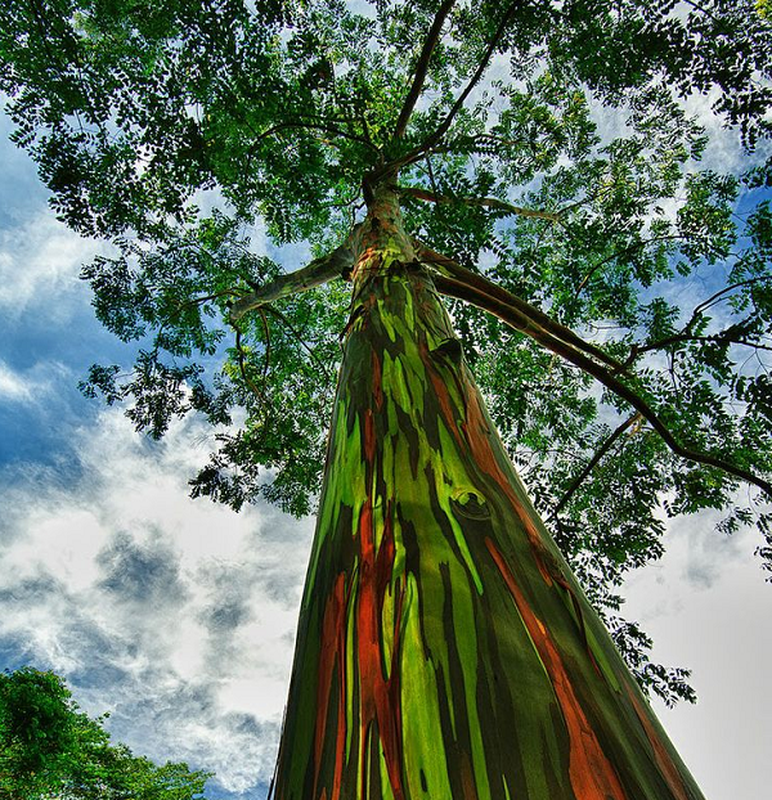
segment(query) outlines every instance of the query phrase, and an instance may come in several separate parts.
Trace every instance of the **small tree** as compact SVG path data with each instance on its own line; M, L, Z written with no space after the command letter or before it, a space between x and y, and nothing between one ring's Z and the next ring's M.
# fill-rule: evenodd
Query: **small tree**
M62 679L53 673L24 668L13 672L0 673L0 799L5 800L133 800L194 800L201 797L209 773L189 770L186 764L168 762L162 766L155 765L148 758L134 756L125 745L113 745L103 727L104 717L93 719L79 711Z
M218 427L212 460L192 481L192 491L239 506L260 496L303 515L321 487L318 524L302 607L290 695L275 784L277 798L700 798L617 651L622 651L640 685L670 700L692 696L683 672L649 663L645 633L614 616L620 601L613 591L625 571L661 555L662 515L726 508L725 530L755 520L770 543L769 521L759 503L770 496L772 388L763 356L770 348L772 219L763 188L770 184L770 163L731 177L694 169L708 140L677 98L712 91L715 111L737 128L748 149L769 132L770 25L763 4L602 2L378 2L355 9L340 2L81 2L37 0L7 3L0 15L0 63L17 142L31 150L60 216L79 232L111 238L119 252L85 267L99 318L122 339L142 342L133 375L122 379L118 366L93 366L85 392L133 402L127 413L138 427L160 438L173 417L197 409ZM249 251L247 233L258 220L276 245L305 240L313 259L291 274ZM621 135L602 138L592 118L617 113ZM517 462L556 540L541 523L509 461ZM686 305L674 302L674 289L693 278L699 294ZM734 503L741 482L759 490L748 506ZM204 374L215 356L226 357L221 373ZM454 333L438 294L451 298ZM202 214L193 202L225 208ZM615 646L595 612L606 617Z

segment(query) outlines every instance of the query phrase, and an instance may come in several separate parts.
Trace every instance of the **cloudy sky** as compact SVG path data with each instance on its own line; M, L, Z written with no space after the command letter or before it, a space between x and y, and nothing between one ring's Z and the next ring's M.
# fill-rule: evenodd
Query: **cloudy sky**
M86 288L78 279L79 269L100 247L70 233L47 211L46 198L26 157L6 142L7 122L0 124L0 505L0 669L28 665L52 669L66 678L78 702L93 715L110 711L109 727L116 738L156 760L182 760L218 773L209 795L227 800L263 800L270 779L287 685L299 595L312 529L311 521L294 521L263 505L235 513L187 496L186 478L205 460L210 434L193 421L173 426L165 440L157 444L135 434L119 409L84 400L75 387L92 362L127 362L125 351L93 320ZM714 518L703 516L671 524L666 558L629 580L627 613L655 637L658 660L692 668L699 705L657 710L677 746L710 800L755 800L768 795L767 761L772 748L772 703L765 678L772 655L772 586L765 584L753 551L759 542L752 530L724 539L713 531ZM731 152L712 156L729 161Z

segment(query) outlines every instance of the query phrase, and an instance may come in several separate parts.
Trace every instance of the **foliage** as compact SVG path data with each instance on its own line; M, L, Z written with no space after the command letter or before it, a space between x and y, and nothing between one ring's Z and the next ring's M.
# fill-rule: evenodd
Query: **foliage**
M128 413L138 428L161 437L173 417L199 411L215 426L216 451L192 482L192 492L239 506L261 495L296 514L308 513L318 488L348 296L341 281L281 300L229 325L230 306L282 274L274 260L252 254L248 237L264 230L273 247L290 246L283 259L322 255L342 242L378 181L399 185L407 228L422 242L485 276L591 341L618 364L614 377L649 406L680 444L736 468L734 472L682 458L622 398L592 381L575 362L563 361L469 304L453 301L453 318L501 434L554 533L642 682L667 697L688 696L681 675L646 665L647 638L616 617L617 588L626 571L661 556L664 518L709 508L727 511L726 532L756 521L766 538L759 552L770 567L769 523L759 492L737 509L739 470L768 478L772 473L772 385L768 372L772 327L770 161L728 177L698 166L708 138L683 101L701 97L750 150L770 135L770 16L755 2L522 2L313 2L18 0L0 10L0 85L8 94L16 141L36 159L57 213L76 230L113 240L117 252L86 267L97 315L118 336L141 346L134 371L126 377L117 366L94 366L84 391L131 403ZM431 43L427 33L437 21L444 34Z
M186 764L169 762L159 767L145 757L134 756L124 744L113 745L103 726L105 716L93 719L81 712L61 678L51 672L43 672L27 667L13 672L0 673L0 797L4 800L42 800L46 798L66 798L70 800L116 800L130 797L136 800L193 800L201 797L209 773L189 770Z

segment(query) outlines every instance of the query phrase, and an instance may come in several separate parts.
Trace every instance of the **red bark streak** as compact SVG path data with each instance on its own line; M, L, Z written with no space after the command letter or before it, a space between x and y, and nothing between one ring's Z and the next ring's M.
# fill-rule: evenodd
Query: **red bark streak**
M460 446L462 443L462 438L457 426L456 417L453 411L451 400L445 380L439 375L431 362L428 347L424 341L419 341L419 351L427 373L431 381L435 396L439 403L442 416L448 428Z
M468 752L461 752L461 766L460 775L464 793L464 800L479 800L472 768Z
M654 753L656 762L672 793L679 800L690 800L690 795L687 790L678 769L661 741L658 734L636 694L629 686L625 685L628 694Z
M377 728L383 749L388 774L395 800L405 800L402 779L401 714L399 699L398 673L394 669L396 652L399 647L399 627L395 630L392 646L392 669L388 680L384 677L381 614L387 589L390 583L395 550L388 507L381 544L376 558L373 537L373 521L371 504L368 498L361 512L359 523L360 551L360 566L357 617L357 640L360 681L360 725L363 748L362 755L363 760L367 733L373 721L377 721Z
M338 655L339 684L337 730L335 750L335 765L333 779L333 791L332 800L339 800L344 762L346 733L347 727L346 713L347 693L345 668L346 664L346 642L345 619L345 607L342 615L343 623L340 628L337 645Z
M564 717L569 738L569 775L573 791L578 800L623 800L626 796L614 768L603 752L595 734L579 702L559 653L546 628L530 607L507 564L503 556L490 538L486 537L486 545L513 598L516 606L546 668Z
M504 474L496 460L491 446L487 426L476 392L471 388L464 393L468 396L467 409L467 420L462 426L466 434L473 458L501 488L524 525L534 556L536 565L546 584L551 587L554 581L568 594L574 608L580 633L584 641L586 650L597 674L602 674L587 640L582 612L573 590L563 575L558 572L556 568L550 569L550 553L546 549L540 533L527 510L519 500L510 482Z
M319 678L317 686L317 711L315 725L314 752L315 778L313 795L316 796L330 697L332 690L332 674L337 660L339 689L338 708L338 726L336 746L336 761L332 800L339 800L342 769L343 745L345 738L345 676L344 663L345 635L345 603L344 598L345 576L342 572L336 580L333 590L327 601L323 617L321 641L327 646L322 646L319 665ZM326 786L320 800L326 800Z

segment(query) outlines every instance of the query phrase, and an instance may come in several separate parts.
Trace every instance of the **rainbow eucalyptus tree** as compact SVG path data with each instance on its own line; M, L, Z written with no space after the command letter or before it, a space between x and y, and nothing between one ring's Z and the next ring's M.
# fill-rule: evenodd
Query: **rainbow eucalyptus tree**
M192 492L239 506L260 497L303 515L318 497L318 521L301 609L291 687L273 791L280 800L379 798L693 800L702 796L654 717L642 690L673 700L693 697L684 672L650 662L646 634L617 616L621 575L661 555L662 517L723 508L723 530L756 521L764 535L759 554L769 560L772 388L767 369L772 315L770 165L757 157L732 175L699 166L709 138L687 109L711 105L714 136L721 120L749 152L769 134L770 25L766 3L672 3L419 0L415 2L180 0L14 0L0 10L0 74L18 144L30 150L61 218L82 234L110 239L115 249L84 268L99 319L138 353L133 371L95 364L83 390L126 404L135 426L160 438L172 418L194 410L214 424L212 458L191 481ZM249 244L256 234L268 240L259 255Z

